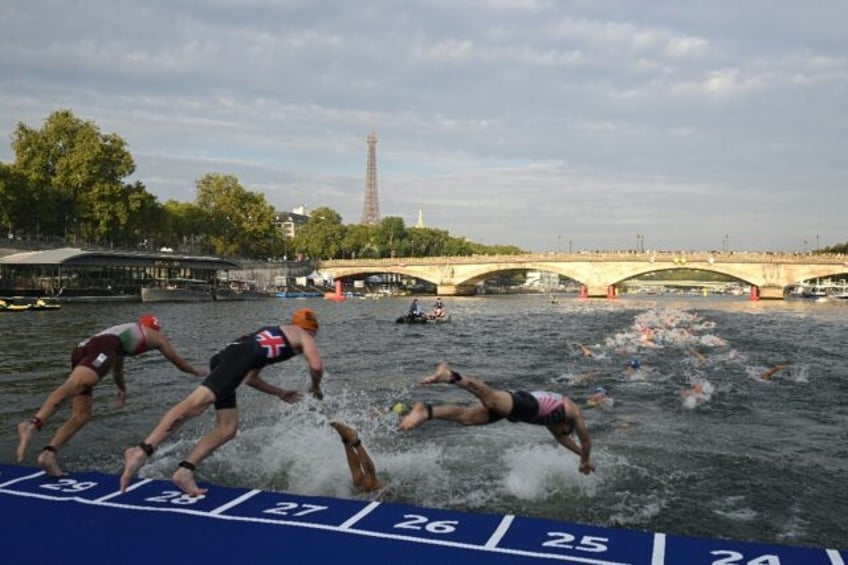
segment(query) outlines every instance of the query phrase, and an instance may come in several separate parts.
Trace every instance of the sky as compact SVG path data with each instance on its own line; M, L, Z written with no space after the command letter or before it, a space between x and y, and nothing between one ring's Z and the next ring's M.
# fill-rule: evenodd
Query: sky
M279 211L327 206L340 213L345 225L361 222L365 195L368 133L376 132L380 216L401 216L408 227L416 224L420 209L426 226L488 245L515 245L532 252L624 249L770 251L801 252L848 241L845 214L848 202L848 3L843 0L677 0L673 1L541 0L325 0L2 0L0 16L0 162L14 162L11 137L19 122L37 130L51 113L64 108L125 140L137 166L133 176L161 201L194 202L196 181L208 172L234 175L245 189L260 193Z

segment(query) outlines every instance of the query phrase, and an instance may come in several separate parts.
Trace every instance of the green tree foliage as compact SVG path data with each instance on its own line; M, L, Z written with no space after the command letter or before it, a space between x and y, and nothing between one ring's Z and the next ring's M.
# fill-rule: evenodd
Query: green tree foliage
M342 243L342 249L343 257L352 259L379 258L379 247L376 242L376 226L361 224L355 224L347 226L344 239Z
M223 255L257 257L270 255L274 242L273 209L266 201L264 195L248 191L242 187L235 176L209 173L197 181L197 195L196 204L209 223L210 243L215 254Z
M305 224L298 229L293 244L295 251L307 257L315 259L325 259L342 258L344 253L345 231L340 214L331 208L325 207L319 207L313 211Z
M405 223L401 217L383 217L378 226L376 235L377 243L384 257L393 257L403 255L406 247L406 231Z
M442 255L445 248L450 237L447 231L433 228L413 228L409 230L408 241L409 241L408 250L408 255L412 257L420 257L437 256Z
M204 213L195 203L189 203L169 200L163 205L161 216L156 231L147 241L146 248L151 249L157 249L163 247L186 250L191 253L211 253L212 250L208 240L209 222Z
M41 129L33 129L19 122L12 137L12 145L16 158L14 166L26 178L35 206L35 225L26 226L27 230L53 235L66 235L68 231L75 236L101 243L112 241L129 226L131 215L139 209L139 202L130 202L132 195L137 193L138 186L125 185L122 180L134 172L135 165L124 141L115 134L102 134L96 124L76 118L70 110L59 110L49 116Z
M0 228L7 233L13 233L17 230L30 224L35 225L35 202L28 188L25 176L13 167L0 162Z
M848 242L839 244L829 247L823 249L822 252L827 253L848 254Z

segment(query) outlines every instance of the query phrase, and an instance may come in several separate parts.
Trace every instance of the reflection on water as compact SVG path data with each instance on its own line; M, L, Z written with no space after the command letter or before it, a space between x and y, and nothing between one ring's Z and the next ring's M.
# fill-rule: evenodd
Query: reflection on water
M356 427L397 501L487 512L512 512L567 520L712 537L739 538L793 544L848 548L846 477L848 454L845 364L846 305L803 302L755 302L733 297L623 297L614 301L562 298L554 305L546 295L446 299L452 322L438 325L406 325L393 322L407 307L407 299L327 301L280 300L264 302L156 305L155 310L177 350L199 364L235 336L288 316L294 309L308 304L318 312L321 328L318 339L326 363L325 400L288 405L248 388L240 390L241 426L239 436L203 463L199 477L213 483L345 497L354 497L338 436L327 423L336 418ZM612 408L587 409L597 472L588 478L577 473L577 458L557 445L544 428L503 422L473 429L436 421L402 434L391 417L373 414L396 401L473 402L469 394L448 385L419 388L415 383L442 359L501 388L562 390L582 403L601 385L614 400ZM14 422L30 417L49 392L66 377L72 344L109 325L133 318L150 307L139 304L68 305L60 311L0 316L0 391L5 425L0 433L0 461L14 462ZM67 468L119 472L122 450L145 435L166 410L198 383L150 352L127 362L128 400L122 411L110 405L115 388L108 380L96 388L94 419L60 454ZM211 412L193 420L142 469L143 476L166 477L212 420ZM265 378L282 386L306 389L309 375L301 359L266 368ZM63 408L34 445L35 452L67 414ZM680 394L699 385L707 393L695 402ZM765 381L761 375L779 363L787 366Z

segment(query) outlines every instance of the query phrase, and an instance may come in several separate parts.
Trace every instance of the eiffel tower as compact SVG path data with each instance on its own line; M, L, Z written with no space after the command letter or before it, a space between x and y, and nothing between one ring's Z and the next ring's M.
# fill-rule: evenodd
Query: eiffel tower
M365 193L364 203L361 224L366 225L376 225L380 223L380 218L377 185L376 145L377 141L376 135L373 130L367 137L368 151Z

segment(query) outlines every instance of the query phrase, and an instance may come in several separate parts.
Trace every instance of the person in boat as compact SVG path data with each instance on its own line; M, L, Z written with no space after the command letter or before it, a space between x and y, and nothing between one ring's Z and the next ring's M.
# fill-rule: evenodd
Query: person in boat
M238 427L238 412L236 404L236 389L243 383L288 403L301 401L301 393L296 390L287 390L268 383L259 376L262 369L268 365L288 360L297 355L302 355L307 363L311 379L310 393L318 400L324 398L320 386L323 375L323 364L315 339L319 326L315 313L310 308L295 310L289 324L276 326L264 326L229 343L210 359L210 374L196 389L165 413L159 423L144 440L124 452L124 466L120 481L121 490L125 492L131 480L159 445L188 420L203 413L210 405L214 405L216 415L214 428L200 438L185 460L181 461L171 477L175 485L188 495L201 495L207 491L197 486L194 475L195 467L217 449L235 437Z
M368 493L380 490L384 486L378 478L375 465L354 429L340 422L333 421L329 423L339 434L343 443L352 481L357 490L364 493Z
M206 372L197 369L179 355L162 332L158 318L152 314L145 314L136 321L110 327L90 337L76 346L71 353L72 370L66 381L51 393L33 417L28 421L18 423L19 444L17 450L17 461L22 463L32 439L65 400L71 399L72 416L55 433L51 440L41 451L37 459L38 465L50 476L60 476L64 474L57 461L58 450L86 425L91 416L93 402L92 389L111 370L116 385L118 389L115 402L118 407L123 407L126 400L126 387L124 373L124 357L135 356L156 349L177 368L186 373L200 377L205 376Z
M560 444L580 457L579 472L589 474L596 469L590 458L591 448L591 439L581 408L567 396L548 391L508 391L491 388L479 378L460 374L452 369L448 363L441 362L434 373L424 378L419 384L425 386L440 383L453 384L471 393L479 399L479 403L471 406L449 405L434 405L416 401L410 413L401 420L399 427L403 430L410 430L429 420L438 419L451 421L466 425L488 425L506 418L511 422L521 422L545 426ZM580 444L571 437L576 434Z
M431 314L431 318L444 318L446 315L446 308L443 302L440 298L437 298L433 307L433 310Z
M408 313L409 318L420 318L424 316L424 312L422 310L417 298L414 298L409 308Z

